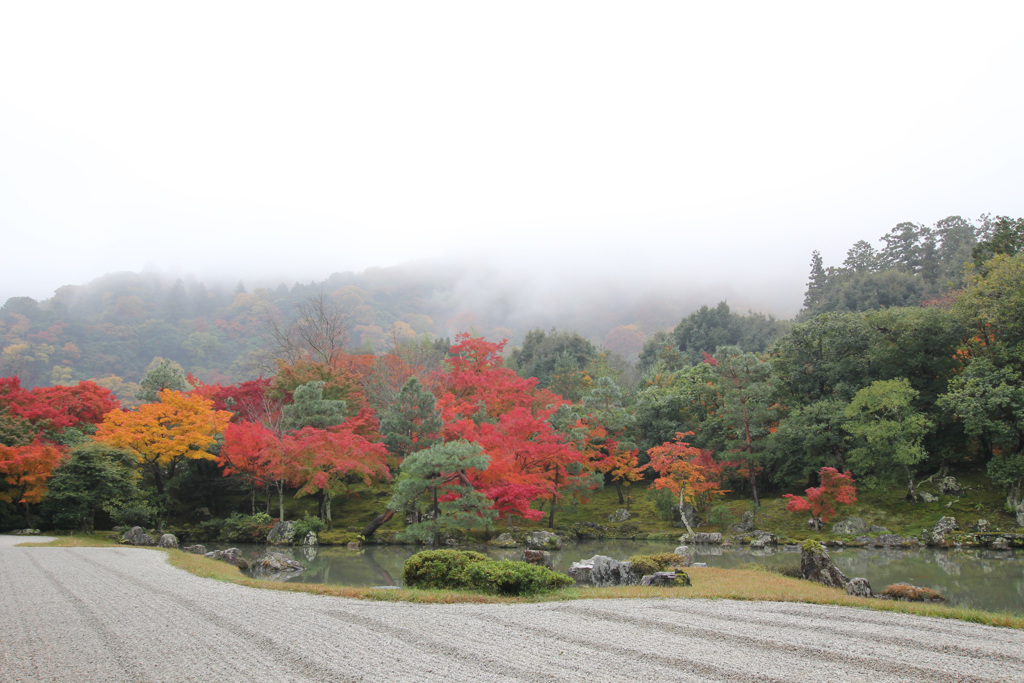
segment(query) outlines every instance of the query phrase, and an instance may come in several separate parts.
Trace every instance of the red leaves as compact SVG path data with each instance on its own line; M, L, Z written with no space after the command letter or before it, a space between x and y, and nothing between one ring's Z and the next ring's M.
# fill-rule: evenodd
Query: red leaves
M111 391L90 381L83 381L74 386L37 387L27 391L21 388L19 377L0 378L0 409L7 408L13 414L31 422L40 433L44 431L54 432L84 423L97 424L102 421L105 414L119 407L119 402Z
M806 489L807 498L786 493L783 497L789 499L786 507L787 511L796 512L803 512L810 511L814 518L823 522L830 522L837 513L836 505L848 505L857 501L855 484L850 471L841 474L833 467L823 467L820 471L821 486Z
M33 443L26 446L12 447L0 446L0 474L11 488L0 492L0 501L29 504L39 502L45 495L47 488L46 484L54 469L65 457L64 449L37 439Z
M682 493L683 498L699 511L706 511L715 498L728 492L720 488L725 468L733 464L714 460L710 451L703 450L689 445L685 438L694 432L676 433L675 440L647 450L651 460L648 466L660 475L654 482L655 488L666 488L678 495Z
M326 429L306 427L281 439L281 445L289 474L288 479L305 494L329 488L335 483L350 475L359 475L367 486L376 480L390 480L390 472L387 466L387 451L383 444L371 442L367 437L358 432L366 430L368 422L365 417L361 423L354 419L340 425Z

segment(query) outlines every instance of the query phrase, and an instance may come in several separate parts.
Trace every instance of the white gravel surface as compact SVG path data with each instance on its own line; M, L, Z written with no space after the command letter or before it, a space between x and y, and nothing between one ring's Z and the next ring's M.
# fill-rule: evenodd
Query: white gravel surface
M362 601L249 588L196 577L168 565L161 551L123 548L15 548L25 537L0 537L0 681L461 681L548 680L627 681L1024 681L1024 632L958 622L831 606L720 600L588 600L522 605L423 605Z

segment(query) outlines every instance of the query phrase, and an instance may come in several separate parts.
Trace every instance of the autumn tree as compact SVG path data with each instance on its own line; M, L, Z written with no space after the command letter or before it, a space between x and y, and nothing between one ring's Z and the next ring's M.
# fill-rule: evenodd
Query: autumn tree
M197 459L216 460L216 455L211 450L231 419L230 412L214 410L210 401L199 396L188 396L178 391L167 389L160 392L158 403L144 404L134 411L113 410L107 414L97 430L96 439L116 447L128 449L136 455L141 466L152 475L158 494L164 495L166 480L174 476L175 471L184 459Z
M686 439L694 433L677 433L674 440L648 450L650 462L644 469L648 467L658 474L653 484L656 489L668 489L679 497L680 516L689 533L694 533L686 517L684 508L687 504L692 505L697 514L703 514L710 508L714 500L728 491L721 489L721 480L726 463L716 462L709 451L691 446Z
M358 415L340 424L323 429L311 426L304 427L283 437L281 443L290 482L298 488L298 494L316 494L319 498L321 519L330 526L332 519L331 508L333 496L347 493L348 484L354 481L361 481L368 486L375 482L390 480L391 475L387 465L387 450L383 444L376 441L379 437L377 420L368 408Z
M821 485L806 489L806 497L793 494L784 494L784 498L789 499L785 510L793 512L809 512L816 531L820 531L821 524L830 522L837 514L837 505L851 505L857 501L855 481L849 471L840 474L834 467L822 467L819 473Z
M67 454L63 448L38 439L27 445L10 447L0 445L0 474L7 487L0 491L0 501L22 505L25 523L27 528L31 527L30 505L40 502L46 494L48 481L52 475L54 469Z
M288 475L280 436L260 423L244 421L237 423L230 423L224 431L224 443L220 451L218 462L222 467L225 476L236 475L250 487L252 514L255 514L255 500L257 487L277 489L279 505L279 519L284 520L283 494ZM268 513L270 496L268 492Z

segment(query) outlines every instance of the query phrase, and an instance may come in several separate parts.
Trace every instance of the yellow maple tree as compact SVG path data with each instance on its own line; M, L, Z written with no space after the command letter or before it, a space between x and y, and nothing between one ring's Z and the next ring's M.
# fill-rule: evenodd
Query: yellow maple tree
M152 473L159 493L163 495L165 478L172 477L177 466L186 459L201 459L214 460L218 457L209 451L217 442L217 436L225 430L231 418L231 412L214 410L212 401L199 396L190 396L178 391L166 389L159 393L159 402L145 404L130 412L118 409L109 412L97 429L96 439L116 447L128 449L136 454L141 465Z

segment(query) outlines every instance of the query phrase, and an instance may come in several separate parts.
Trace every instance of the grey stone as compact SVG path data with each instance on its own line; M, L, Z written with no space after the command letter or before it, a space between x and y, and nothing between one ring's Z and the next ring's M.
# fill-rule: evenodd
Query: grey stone
M41 533L39 529L25 528L26 529L21 529L11 532L16 535L38 535Z
M862 518L858 517L849 517L837 521L833 524L832 533L846 535L857 535L866 533L868 530L868 526Z
M516 547L519 545L512 534L506 532L501 534L497 537L489 541L489 545L507 548Z
M945 516L940 519L930 533L930 540L932 544L942 547L950 547L953 543L950 537L952 533L958 531L959 527L955 517L949 516Z
M136 546L152 546L156 545L156 541L140 527L136 526L130 529L122 535L121 542Z
M926 503L935 503L938 499L937 497L927 492L919 491L918 495L921 500Z
M632 516L630 512L624 508L619 508L608 516L608 520L612 522L624 522L630 519Z
M713 544L717 545L722 543L722 533L701 533L696 533L693 535L692 542L696 544Z
M905 539L896 534L881 534L876 539L876 545L881 545L886 547L893 546L901 546L905 545Z
M891 533L887 527L875 525L870 526L870 533L878 533L887 534Z
M526 536L526 544L529 549L550 550L562 549L562 539L554 533L543 531L534 531Z
M162 535L161 536L158 542L158 547L165 548L179 548L179 541L175 535L167 533Z
M249 567L249 562L243 558L237 548L229 548L229 549L214 551L206 553L205 557L226 562L246 571Z
M251 563L251 571L255 574L263 574L275 572L286 572L291 573L303 571L305 568L302 564L281 553L273 552L268 552Z
M777 545L778 539L774 533L762 530L755 530L750 533L752 538L750 544L750 548L764 548L770 545L772 546Z
M598 587L621 585L636 585L639 579L632 570L632 563L627 561L623 562L609 557L597 555L589 559L573 563L567 574L576 581L577 585L586 585Z
M866 578L856 577L849 581L845 589L847 594L852 596L869 598L872 597L872 593L870 584Z
M318 538L316 533L312 530L308 532L303 540L302 545L307 546L318 546Z
M733 527L733 530L737 533L745 533L754 529L754 511L749 510L744 512L741 518L741 522Z
M689 546L682 545L675 548L673 554L686 558L682 566L690 566L693 564L694 552Z
M524 549L523 554L523 561L524 561L530 564L544 566L550 569L553 568L553 565L551 553L546 551L530 549Z
M267 535L267 543L273 545L287 545L292 543L296 533L294 523L290 521L278 521Z
M696 562L691 565L693 567L701 567L705 568L708 566L707 563L701 562Z
M985 533L989 532L990 528L990 524L988 520L984 519L979 519L976 524L976 530L980 533Z
M688 575L684 573L668 572L656 572L655 574L643 576L640 581L640 585L647 586L664 586L671 587L691 585Z
M205 546L200 544L186 546L181 548L182 551L193 554L205 555L207 554L207 550Z
M950 476L947 476L940 481L939 488L940 493L946 495L953 495L960 496L964 494L964 490L954 477Z
M845 589L850 580L832 563L827 550L819 546L820 550L813 547L808 542L802 550L801 557L801 575L803 579L823 584L825 586Z

